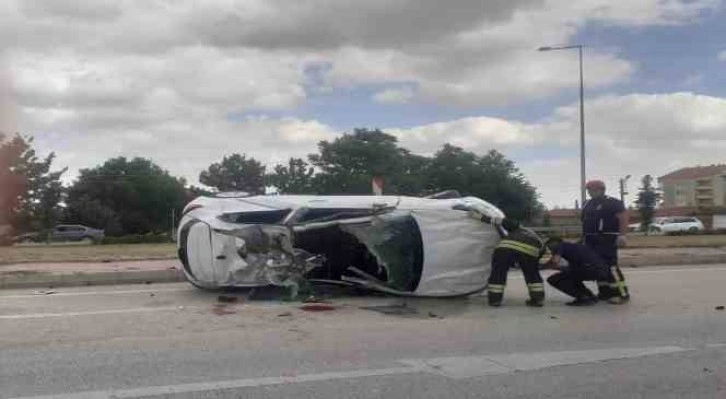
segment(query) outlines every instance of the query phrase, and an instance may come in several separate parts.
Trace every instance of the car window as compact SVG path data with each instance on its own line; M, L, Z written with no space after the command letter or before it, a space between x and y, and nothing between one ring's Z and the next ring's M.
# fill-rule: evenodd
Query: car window
M315 221L325 221L338 220L359 217L368 216L374 211L369 208L359 209L361 208L308 208L300 211L300 214L295 216L295 223L303 223Z
M225 222L233 223L254 224L277 224L282 222L291 211L289 208L284 210L262 211L249 212L229 213L228 212L218 217Z

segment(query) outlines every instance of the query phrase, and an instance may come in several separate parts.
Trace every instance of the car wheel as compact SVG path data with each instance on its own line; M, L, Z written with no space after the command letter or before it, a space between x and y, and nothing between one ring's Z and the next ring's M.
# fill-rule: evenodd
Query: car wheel
M697 233L700 230L696 227L692 227L688 229L689 232L693 234Z
M94 241L92 237L84 237L79 241L82 243L88 245L90 245L94 243Z

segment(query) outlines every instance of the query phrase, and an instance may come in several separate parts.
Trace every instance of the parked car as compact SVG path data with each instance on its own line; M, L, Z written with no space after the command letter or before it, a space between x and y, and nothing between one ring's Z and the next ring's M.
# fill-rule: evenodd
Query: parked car
M499 209L483 200L472 197L442 199L388 196L267 196L237 197L225 195L214 197L198 197L184 208L179 226L177 242L178 252L187 281L198 287L211 289L223 287L286 286L294 290L303 279L309 282L353 285L366 289L404 296L454 296L470 294L485 289L493 250L501 238L493 226L471 218L465 209L474 209L491 217L501 218L505 216Z
M49 238L52 241L79 241L98 242L102 240L105 235L104 230L96 229L82 225L68 224L61 224L56 226L47 233L39 232L33 232L24 234L16 237L15 241L20 243L43 242Z
M660 234L696 233L705 230L705 228L703 224L697 217L666 217L657 219L649 228L649 233Z
M628 231L631 232L635 233L636 232L641 232L642 228L641 223L634 223L628 225Z

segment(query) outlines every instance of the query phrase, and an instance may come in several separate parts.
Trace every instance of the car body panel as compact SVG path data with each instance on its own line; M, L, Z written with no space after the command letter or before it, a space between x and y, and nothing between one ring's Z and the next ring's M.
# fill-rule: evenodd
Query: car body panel
M466 212L454 210L455 206L473 208L484 214L501 218L505 215L496 207L478 198L433 199L389 196L258 196L239 198L198 197L184 208L177 240L187 279L195 285L208 288L270 285L292 285L321 267L321 256L331 262L338 256L336 248L320 247L325 254L310 253L311 245L301 245L307 239L335 242L344 236L356 251L365 248L359 256L375 258L379 270L372 269L387 287L410 292L416 295L454 295L484 288L490 267L490 257L500 238L494 227L470 218ZM335 269L332 273L341 273L350 278L355 278L341 261L332 266L328 263L325 267ZM421 259L416 258L417 251L422 253ZM370 267L372 261L368 258L366 265Z

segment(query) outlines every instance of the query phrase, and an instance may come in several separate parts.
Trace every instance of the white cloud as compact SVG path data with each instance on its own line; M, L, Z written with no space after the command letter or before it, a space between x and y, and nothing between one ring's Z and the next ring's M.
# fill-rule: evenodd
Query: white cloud
M383 104L404 104L410 102L415 95L413 90L409 87L403 87L401 88L397 88L387 89L379 92L375 94L372 98L374 101Z
M717 59L721 61L726 61L726 50L721 50L717 55Z
M131 157L138 156L150 158L173 174L184 177L190 182L196 184L200 172L210 164L234 152L247 154L269 165L285 162L291 156L306 158L308 154L316 151L318 141L336 137L338 133L329 127L317 121L291 118L251 118L238 122L226 121L213 116L208 118L201 118L193 124L182 121L168 120L143 129L114 129L90 136L70 129L58 130L35 135L36 147L40 153L55 151L57 155L56 165L68 166L70 170L65 180L73 179L79 169L98 165L110 157L121 156Z
M683 166L722 163L726 160L726 99L687 93L666 94L634 94L622 96L605 96L589 100L586 104L587 172L589 178L597 177L605 180L614 192L619 178L629 174L638 178L646 174L658 176ZM478 153L484 153L491 149L497 149L514 158L522 170L542 195L542 200L549 205L571 206L579 196L579 111L576 104L559 109L551 116L538 123L524 123L496 118L481 117L467 118L406 129L386 129L398 137L403 145L418 153L431 154L447 142Z
M590 22L614 26L645 26L689 23L718 3L714 0L592 0L440 1L436 0L306 1L260 0L195 2L84 0L72 1L7 0L0 3L0 130L34 133L41 151L56 150L59 164L76 169L94 165L113 155L144 155L155 159L173 172L193 179L203 167L230 152L246 152L268 163L314 151L316 142L337 134L323 122L324 115L307 118L250 118L235 122L229 116L271 111L282 113L304 104L312 94L372 84L385 89L371 100L387 103L419 101L451 107L498 105L544 97L578 85L576 52L536 53L538 46L571 42L582 27ZM665 169L698 160L699 156L679 156L677 162L664 155L674 147L714 160L721 148L718 131L723 128L723 99L678 93L670 95L607 96L587 101L589 148L594 172L609 176L646 170L644 158L660 162L651 169ZM393 131L407 145L418 152L429 152L447 141L479 152L494 147L517 153L546 146L562 146L562 154L577 154L577 107L565 107L538 123L524 123L482 116ZM585 72L588 87L602 87L627 80L637 67L614 49L585 48ZM546 180L544 168L537 167L539 154L519 159L535 183ZM547 202L554 203L571 194L549 183L541 188ZM548 166L568 177L577 167L558 159ZM311 79L306 69L323 65L321 79Z

